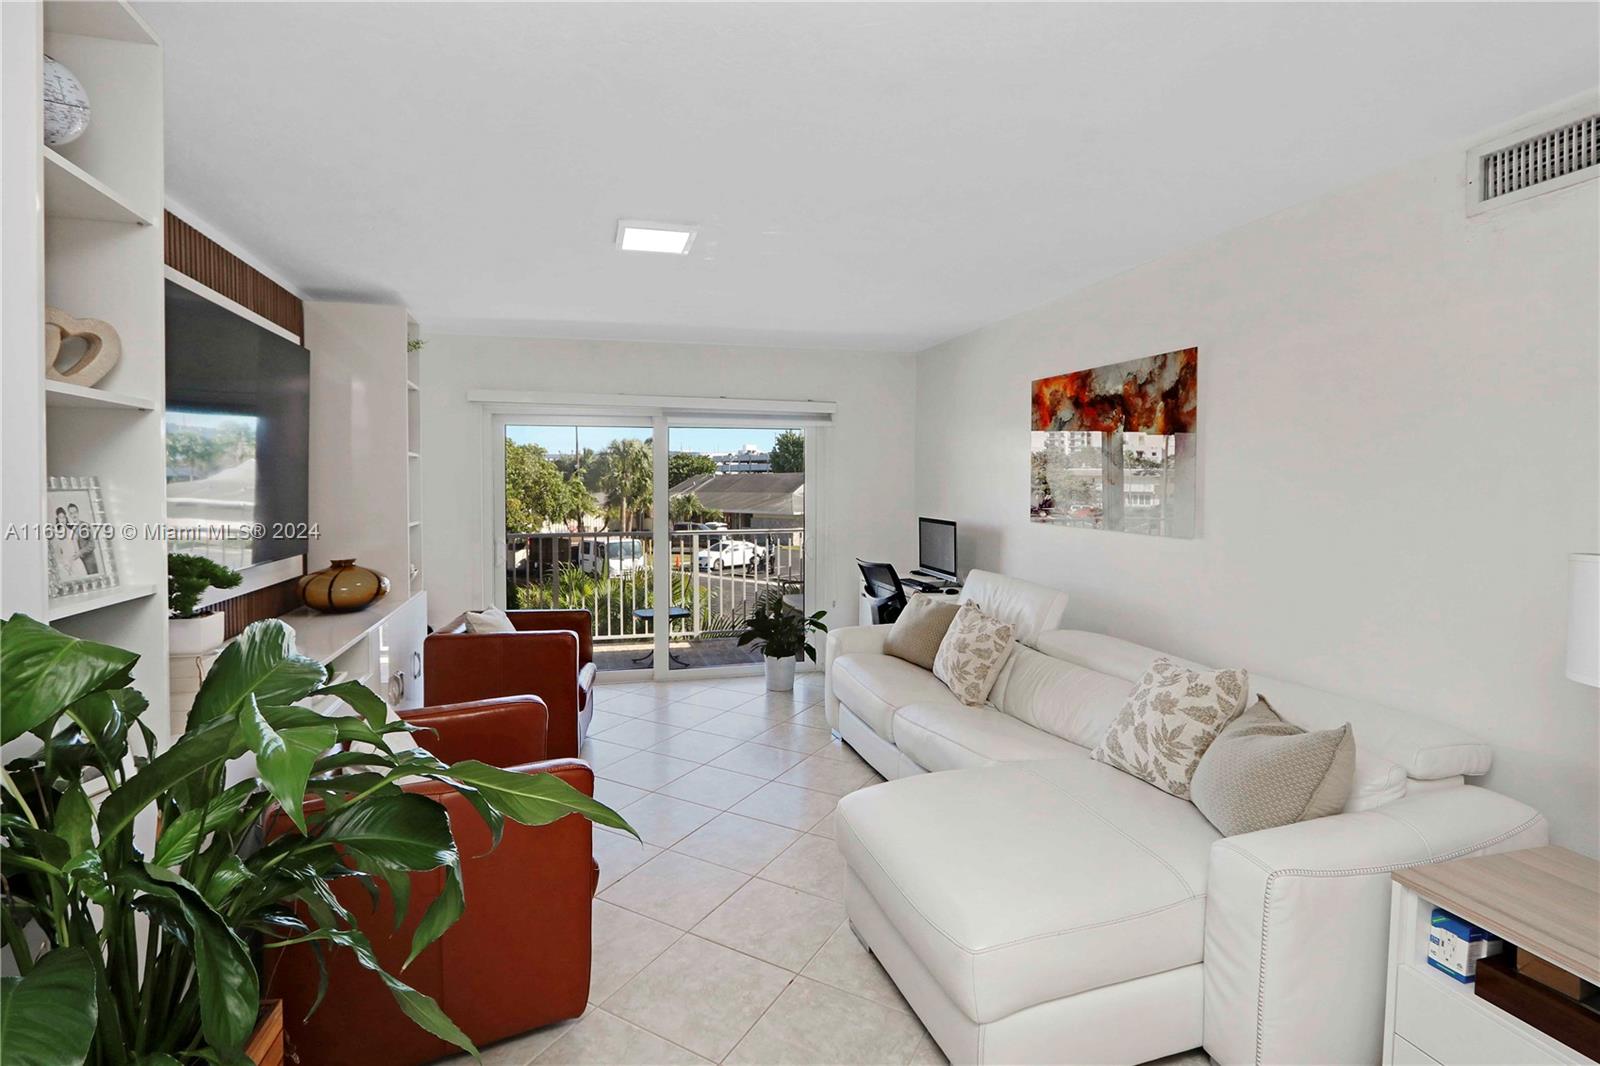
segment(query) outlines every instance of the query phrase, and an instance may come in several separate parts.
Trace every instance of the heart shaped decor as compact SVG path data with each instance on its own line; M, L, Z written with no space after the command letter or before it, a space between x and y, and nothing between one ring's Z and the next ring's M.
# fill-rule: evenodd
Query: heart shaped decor
M109 323L96 319L78 319L56 308L46 307L45 360L47 377L51 380L87 387L93 386L106 376L120 361L122 350L120 336ZM74 360L71 356L81 343L82 351ZM65 366L61 365L64 351L70 359Z

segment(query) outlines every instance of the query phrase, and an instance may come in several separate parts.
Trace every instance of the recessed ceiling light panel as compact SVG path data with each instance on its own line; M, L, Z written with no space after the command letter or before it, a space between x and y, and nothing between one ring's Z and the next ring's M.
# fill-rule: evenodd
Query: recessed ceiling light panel
M618 223L616 239L617 247L622 251L683 255L689 252L697 231L696 227L677 224L630 220L622 220Z

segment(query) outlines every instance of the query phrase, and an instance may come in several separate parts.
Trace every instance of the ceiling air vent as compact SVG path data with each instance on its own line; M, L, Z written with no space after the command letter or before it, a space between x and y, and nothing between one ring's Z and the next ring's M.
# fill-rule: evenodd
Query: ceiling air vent
M1475 213L1559 189L1600 174L1595 168L1600 166L1600 112L1590 111L1575 118L1570 111L1531 135L1527 128L1473 150L1468 158L1469 213Z

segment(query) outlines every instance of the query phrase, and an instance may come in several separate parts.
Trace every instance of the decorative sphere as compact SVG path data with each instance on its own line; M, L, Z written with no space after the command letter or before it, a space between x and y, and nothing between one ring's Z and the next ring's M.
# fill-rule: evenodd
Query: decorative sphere
M88 96L82 85L68 68L45 53L43 75L43 119L45 144L53 147L68 144L83 134L89 125L91 112Z

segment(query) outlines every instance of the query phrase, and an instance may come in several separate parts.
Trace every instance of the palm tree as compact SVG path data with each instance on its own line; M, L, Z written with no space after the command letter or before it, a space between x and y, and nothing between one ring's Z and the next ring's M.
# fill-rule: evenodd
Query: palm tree
M569 521L573 530L582 532L584 516L591 513L596 509L596 501L584 481L585 469L579 468L567 477L565 485Z
M673 523L719 521L724 518L723 512L705 506L693 492L672 497L669 504L669 518Z
M624 532L630 529L630 517L637 517L637 512L649 503L653 492L653 454L649 444L635 439L624 438L611 441L602 454L605 468L599 487L619 506L620 523Z

